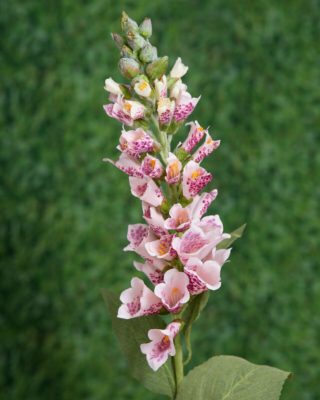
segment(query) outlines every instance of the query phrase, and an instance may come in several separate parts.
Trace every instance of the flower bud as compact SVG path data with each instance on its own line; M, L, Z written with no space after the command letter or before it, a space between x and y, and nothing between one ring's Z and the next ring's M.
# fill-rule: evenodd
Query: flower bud
M122 30L127 34L130 31L138 31L139 28L137 23L133 20L124 12L122 12L121 25Z
M122 36L116 33L111 33L111 36L113 40L119 49L121 49L124 44L124 40Z
M170 72L170 77L179 79L180 78L186 74L188 70L188 67L183 64L180 57L179 57L176 61L171 71Z
M138 33L133 31L129 31L127 35L127 38L129 46L135 51L136 50L138 50L142 48L146 45L146 42L144 38Z
M135 58L133 51L126 45L123 45L121 49L121 55L122 57L131 58Z
M149 63L153 61L157 58L157 49L149 43L147 43L141 50L139 56L139 57L142 62Z
M153 80L157 78L160 78L166 71L168 64L168 58L169 57L166 56L159 58L154 61L147 66L146 71L148 76Z
M140 73L140 68L138 63L134 60L130 58L121 58L119 62L119 68L123 76L129 79L131 79L133 78Z
M122 93L122 91L120 85L111 78L109 78L105 80L105 84L104 89L110 93L117 95L121 95Z
M140 79L135 83L134 88L135 92L140 96L145 97L149 97L151 94L152 89L147 80L143 79Z
M145 18L143 22L140 24L139 29L140 34L147 38L149 38L152 34L152 23L150 18Z

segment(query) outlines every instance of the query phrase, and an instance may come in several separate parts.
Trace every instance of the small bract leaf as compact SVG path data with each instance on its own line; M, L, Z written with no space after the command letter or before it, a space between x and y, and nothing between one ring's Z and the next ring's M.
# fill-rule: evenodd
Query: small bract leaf
M283 385L290 373L273 367L256 365L249 362L241 358L233 356L216 356L199 366L193 369L183 380L178 393L176 400L279 400Z
M126 320L117 318L117 313L120 303L118 296L102 288L102 295L109 311L111 316L113 330L119 342L120 347L128 362L131 374L143 384L147 388L153 392L165 395L172 397L175 392L175 384L171 359L167 362L155 373L148 365L145 357L140 350L140 344L148 342L147 334L149 329L158 328L164 328L165 324L159 316L148 316Z
M246 227L246 224L244 224L235 230L230 234L232 236L228 239L226 239L221 242L217 245L217 249L225 249L230 247L232 243L238 239L239 238L241 238Z

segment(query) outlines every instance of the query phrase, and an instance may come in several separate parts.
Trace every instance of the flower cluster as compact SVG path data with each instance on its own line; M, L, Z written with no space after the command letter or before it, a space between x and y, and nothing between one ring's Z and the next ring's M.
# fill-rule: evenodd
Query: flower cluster
M151 329L148 334L150 342L141 345L141 351L145 354L150 367L155 370L165 363L169 356L175 356L174 340L183 326L182 313L192 298L208 290L218 290L221 284L220 274L222 265L229 259L230 249L218 248L219 243L231 236L225 233L219 215L204 216L217 195L217 190L202 192L214 177L201 164L203 160L219 147L221 141L212 139L208 129L204 129L197 121L186 123L187 119L193 111L200 98L192 97L181 78L189 71L179 57L167 75L168 57L157 57L157 50L149 41L152 29L150 20L146 18L140 26L123 13L122 22L122 34L111 35L121 51L119 67L122 75L130 80L130 84L119 84L109 77L105 82L105 88L109 95L110 103L104 106L105 113L123 124L118 147L120 155L117 161L106 159L128 175L132 195L141 200L144 223L129 225L127 238L129 243L124 250L134 252L143 259L134 263L136 270L142 272L150 282L148 287L141 278L132 278L130 287L122 292L120 299L121 303L117 317L127 319L153 314L172 314L174 320L164 329ZM171 140L184 125L188 131L186 139L171 151Z

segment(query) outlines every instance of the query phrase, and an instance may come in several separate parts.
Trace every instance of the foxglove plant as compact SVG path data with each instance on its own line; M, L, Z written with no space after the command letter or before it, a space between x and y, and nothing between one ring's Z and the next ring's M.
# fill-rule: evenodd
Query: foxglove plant
M128 175L131 194L141 200L143 223L129 224L127 237L129 242L124 251L134 251L140 258L133 266L148 278L148 285L141 279L135 276L131 281L131 286L121 293L119 305L109 293L105 295L113 315L113 324L137 377L153 390L176 399L227 399L225 390L239 392L239 397L232 395L232 399L256 398L257 399L277 399L287 373L268 367L259 367L234 357L214 357L184 377L184 367L191 358L190 334L192 325L207 302L209 292L218 290L221 286L221 271L224 264L229 261L232 243L243 233L244 225L230 234L225 232L219 215L205 215L218 194L217 189L207 189L214 176L200 164L220 146L220 140L212 137L208 128L203 128L198 121L187 122L201 97L192 97L182 79L189 70L178 57L168 74L168 57L158 57L157 50L149 41L152 31L150 19L145 19L140 26L123 12L121 23L122 34L111 34L121 53L119 67L122 74L130 82L117 84L111 77L105 80L105 89L109 94L109 103L103 106L107 115L121 122L122 127L117 148L120 153L118 160L106 160ZM173 148L172 140L185 125L188 131L187 136ZM265 388L266 381L276 388L273 398ZM253 371L245 386L240 377L247 372ZM250 390L257 391L253 398ZM260 372L266 369L265 378ZM249 383L254 383L254 389L250 388Z

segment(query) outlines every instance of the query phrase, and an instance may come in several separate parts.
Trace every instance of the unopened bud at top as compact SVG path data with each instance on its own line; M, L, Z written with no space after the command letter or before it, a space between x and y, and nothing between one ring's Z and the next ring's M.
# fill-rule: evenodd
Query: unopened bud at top
M140 69L139 65L136 61L131 58L121 58L119 62L119 68L123 76L129 79L131 79L138 75L140 73Z
M146 41L138 32L130 31L129 31L127 35L127 40L130 47L134 50L138 50L142 48L146 45Z
M119 49L121 49L125 42L122 36L116 33L111 33L111 36L113 40Z
M137 23L132 19L124 12L122 12L121 25L122 30L127 34L130 31L135 31L137 32L139 28Z
M178 79L185 75L187 73L188 69L188 67L183 64L180 57L176 60L176 61L171 71L170 72L170 77Z
M147 38L149 38L152 34L152 23L150 18L145 18L143 22L140 24L139 29L140 34Z
M139 57L142 62L149 63L153 61L157 58L157 49L149 43L147 43L140 51Z

